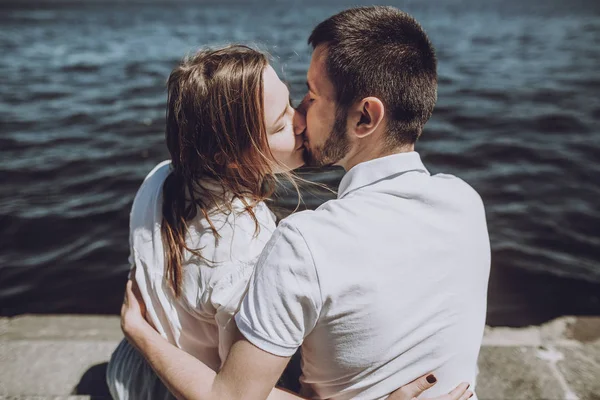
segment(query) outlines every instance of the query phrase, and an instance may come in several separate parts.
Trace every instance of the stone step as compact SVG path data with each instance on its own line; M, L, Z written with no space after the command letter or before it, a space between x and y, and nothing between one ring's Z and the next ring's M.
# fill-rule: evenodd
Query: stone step
M118 318L111 316L40 316L25 315L12 318L0 318L0 399L95 399L110 398L104 380L106 364L113 350L122 338ZM600 317L563 317L540 326L523 328L486 328L479 364L480 371L477 383L477 393L480 399L537 399L600 400Z

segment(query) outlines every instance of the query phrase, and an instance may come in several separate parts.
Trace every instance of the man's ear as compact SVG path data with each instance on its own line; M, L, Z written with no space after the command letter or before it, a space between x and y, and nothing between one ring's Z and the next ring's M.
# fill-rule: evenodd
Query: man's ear
M383 120L385 113L385 108L381 100L375 97L366 97L355 105L352 110L352 122L353 124L352 129L356 137L361 138L365 137L371 134L376 130Z

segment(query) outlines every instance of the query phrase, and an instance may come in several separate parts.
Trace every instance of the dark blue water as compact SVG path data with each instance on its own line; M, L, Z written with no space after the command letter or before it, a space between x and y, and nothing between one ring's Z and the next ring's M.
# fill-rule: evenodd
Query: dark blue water
M180 57L202 46L236 42L251 43L271 52L277 69L290 84L294 99L301 99L311 50L305 43L312 27L330 15L357 2L260 2L62 2L0 1L0 314L31 312L117 312L126 273L128 214L136 189L147 172L167 155L163 141L165 80ZM489 320L493 323L520 323L564 313L600 313L600 3L592 1L520 0L437 0L391 1L420 20L436 47L439 59L439 102L417 147L431 171L457 174L475 187L485 200L493 251L493 269L490 289ZM309 177L336 185L341 175L337 170L320 175L308 172ZM330 195L307 196L307 205L315 208ZM289 209L296 200L284 192L277 204Z

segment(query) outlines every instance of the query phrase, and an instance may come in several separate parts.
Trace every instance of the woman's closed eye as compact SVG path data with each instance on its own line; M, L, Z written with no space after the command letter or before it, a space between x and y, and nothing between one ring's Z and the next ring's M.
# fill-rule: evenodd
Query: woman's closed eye
M275 128L274 133L279 133L292 126L294 113L294 108L289 103L284 117L279 125Z
M278 133L283 131L288 127L290 126L290 122L287 122L282 125L282 126L277 129L276 129L275 133Z

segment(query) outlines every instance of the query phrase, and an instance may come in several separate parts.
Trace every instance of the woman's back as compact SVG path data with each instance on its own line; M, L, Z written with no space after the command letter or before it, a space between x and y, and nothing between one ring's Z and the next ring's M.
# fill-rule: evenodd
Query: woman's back
M147 307L148 317L160 333L172 343L218 370L230 349L234 324L232 317L239 307L257 258L275 228L275 218L264 203L260 203L253 209L261 227L257 233L255 223L245 210L240 199L234 199L229 212L225 204L215 205L209 214L209 221L200 214L188 224L187 246L192 249L199 249L202 258L187 253L183 269L183 282L179 299L174 294L165 278L165 252L161 234L162 214L162 186L171 169L169 161L164 161L154 168L146 178L138 191L132 207L130 219L130 240L131 252L130 261L135 267L135 277ZM215 182L204 181L201 185L226 201L230 201ZM215 227L219 237L214 236L210 223Z
M156 166L147 176L135 196L130 215L130 264L147 309L147 317L154 325L159 333L173 344L202 361L215 370L220 368L233 342L235 329L234 315L237 311L244 296L257 259L275 229L275 217L263 202L259 203L253 209L260 226L259 232L255 231L255 222L245 210L242 201L227 199L216 183L202 181L202 186L211 191L224 201L230 201L232 211L228 211L227 204L216 205L209 215L210 223L201 213L188 223L187 246L192 249L199 249L202 258L188 252L183 263L183 276L180 296L175 296L165 276L165 245L161 236L163 184L171 172L171 161L164 161ZM112 396L116 399L142 398L165 399L173 398L136 350L123 340L112 355L107 371L107 380ZM217 229L218 237L211 228L210 222Z

